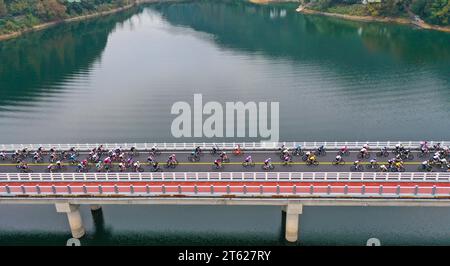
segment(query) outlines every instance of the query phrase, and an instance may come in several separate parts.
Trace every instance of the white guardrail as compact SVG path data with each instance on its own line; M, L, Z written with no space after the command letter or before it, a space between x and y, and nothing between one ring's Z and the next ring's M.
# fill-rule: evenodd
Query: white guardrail
M178 182L182 181L195 182L300 182L439 182L450 183L450 172L406 172L402 173L356 172L224 172L220 173L214 172L165 172L161 173L0 173L0 182L69 182L124 182L128 181L141 182Z
M335 185L331 184L315 185L262 185L229 184L225 185L220 184L202 185L193 184L175 185L156 184L148 185L116 185L101 184L97 185L71 184L67 185L28 185L0 185L0 197L19 197L24 196L31 197L65 197L78 196L94 198L99 197L123 196L126 197L182 197L186 196L195 197L264 197L268 198L281 197L322 197L340 198L344 197L353 198L398 198L402 197L413 198L421 198L450 197L450 186L436 185L370 185L363 185L359 184L351 185Z
M199 146L203 149L211 149L215 143L220 149L233 149L238 143L243 149L250 150L271 150L276 149L283 144L290 148L295 147L300 144L305 149L312 149L324 145L326 149L339 149L344 146L346 146L350 149L359 149L365 144L374 149L379 149L383 147L394 148L396 144L403 144L406 148L413 149L418 148L420 144L420 141L373 141L345 142L326 142L248 142L208 143L204 142L192 143L112 143L104 144L100 143L90 144L15 144L0 144L0 150L5 151L11 151L20 150L26 148L30 150L36 150L40 147L46 149L55 148L59 150L66 150L74 147L79 150L90 150L101 145L106 149L112 149L120 147L124 149L134 147L139 150L149 150L155 145L162 150L191 150ZM429 146L439 143L443 146L450 146L450 141L428 141Z

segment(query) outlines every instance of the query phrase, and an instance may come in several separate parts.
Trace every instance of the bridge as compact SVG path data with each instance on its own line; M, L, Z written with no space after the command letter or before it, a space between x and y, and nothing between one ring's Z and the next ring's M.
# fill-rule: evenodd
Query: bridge
M238 205L274 205L283 207L283 215L286 225L286 240L297 241L298 235L299 216L305 206L450 206L450 172L445 168L434 167L431 172L418 172L418 165L432 155L420 157L418 152L419 142L402 142L403 146L412 151L413 158L405 161L405 172L381 172L364 167L364 171L350 172L350 166L357 157L357 153L364 144L369 144L371 157L362 160L366 166L371 158L377 158L380 164L393 156L375 157L374 153L383 147L393 149L398 142L286 142L280 143L217 143L218 147L230 154L230 162L225 164L224 169L216 170L212 168L213 160L218 156L209 154L213 143L135 143L103 144L104 149L114 149L120 147L125 150L135 146L139 154L134 159L145 162L149 151L156 144L162 153L154 158L164 163L169 154L175 153L179 163L175 168L163 168L163 172L151 172L150 166L144 164L144 172L118 172L115 166L111 172L105 173L92 170L85 173L76 173L75 167L63 161L66 166L63 171L50 173L46 171L48 163L48 156L44 156L44 163L32 163L30 158L26 159L33 171L29 173L20 173L16 168L16 162L0 161L0 203L15 204L55 204L57 211L67 213L72 235L78 238L84 236L84 229L79 210L80 205L89 204L93 210L98 210L103 204L215 204ZM322 145L326 147L327 155L318 157L319 166L307 166L300 156L294 156L293 163L288 166L282 165L278 149L283 144L290 148L296 147L300 143L305 150L313 150ZM0 145L0 149L10 155L16 150L26 149L37 150L40 146L47 150L53 147L59 150L67 150L75 146L80 152L80 157L85 157L89 151L101 144L23 144L18 145ZM342 165L331 165L338 150L345 145L350 149L349 156L343 156L346 163ZM204 150L199 162L188 161L188 155L197 145ZM260 167L268 156L273 159L275 169L267 172ZM256 167L243 167L242 162L246 155L252 155ZM233 155L231 151L239 144L245 155ZM442 146L450 145L449 141L440 141ZM430 146L438 142L429 142Z

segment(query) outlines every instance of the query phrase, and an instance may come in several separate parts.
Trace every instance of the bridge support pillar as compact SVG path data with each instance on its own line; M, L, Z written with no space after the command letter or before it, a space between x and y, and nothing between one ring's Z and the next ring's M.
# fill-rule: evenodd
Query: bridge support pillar
M79 209L79 205L72 204L68 203L56 203L55 205L58 213L66 213L67 215L71 231L73 238L80 238L84 236L85 234L85 230L83 224L82 218Z
M283 206L283 211L285 214L285 237L287 241L291 242L295 242L298 240L299 228L299 217L301 213L302 215L302 204L299 204L301 203L296 201L294 202L289 202L287 206Z
M92 212L97 211L101 209L101 205L96 205L92 204L91 206L90 204L90 208Z

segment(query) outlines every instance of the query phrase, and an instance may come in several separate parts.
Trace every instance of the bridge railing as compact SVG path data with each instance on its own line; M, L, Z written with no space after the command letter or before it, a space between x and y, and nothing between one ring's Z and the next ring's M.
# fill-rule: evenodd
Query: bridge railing
M374 184L364 185L359 184L351 185L338 185L334 184L312 185L285 185L281 184L265 186L261 185L230 184L210 185L185 184L181 185L174 184L130 185L121 184L105 185L89 185L81 184L59 185L24 185L0 185L0 197L18 197L22 196L33 197L69 197L74 196L81 197L115 197L119 196L132 197L165 197L169 196L210 197L261 197L265 198L282 197L323 197L340 198L344 197L353 198L399 198L403 197L416 198L450 197L450 186L436 185L386 185L386 186Z
M415 172L393 173L367 172L166 172L162 173L0 173L0 182L86 182L120 182L125 181L148 182L177 182L181 181L198 182L262 182L266 181L277 182L441 182L450 183L450 172Z
M108 143L104 144L100 143L95 143L59 144L0 144L0 150L5 151L11 151L20 150L26 148L30 150L36 150L40 147L46 149L55 148L59 150L66 150L74 147L79 150L84 151L91 150L101 145L106 149L112 149L120 147L124 149L128 149L134 147L140 150L149 150L155 145L161 150L191 150L199 146L203 149L211 149L215 144L222 149L232 149L239 144L243 149L250 150L271 150L276 149L283 144L291 148L300 145L306 149L313 149L318 147L324 145L326 149L338 149L346 145L350 149L360 149L364 144L368 144L370 148L379 149L383 147L394 148L396 144L403 144L406 148L413 149L418 148L420 144L420 141L368 141L346 142L338 142L326 141L324 142L224 142L208 143L204 142L190 143ZM443 146L450 146L450 141L428 141L429 146L439 143Z

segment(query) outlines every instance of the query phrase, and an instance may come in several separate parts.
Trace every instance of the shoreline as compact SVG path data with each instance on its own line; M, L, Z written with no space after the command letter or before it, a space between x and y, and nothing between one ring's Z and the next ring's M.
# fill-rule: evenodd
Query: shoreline
M413 25L423 29L433 30L450 33L450 26L446 27L433 25L423 22L416 22L410 19L406 18L400 18L380 17L366 16L346 15L348 14L331 13L313 10L302 6L299 6L296 11L303 14L309 14L326 16L339 18L353 21L372 22L395 23L405 25Z
M419 22L406 18L377 17L369 16L360 16L325 12L313 10L301 5L295 10L300 13L311 15L319 15L338 18L348 20L366 22L372 22L395 23L405 25L413 25L423 29L433 30L450 33L450 26L441 26L433 25L423 22ZM63 23L67 23L84 20L97 17L104 16L120 12L145 3L152 3L162 1L160 0L136 0L134 3L121 7L106 11L97 12L90 14L68 18L61 20L42 23L20 31L3 34L0 34L0 42L18 37L26 33L43 30ZM295 1L277 0L248 0L254 3L287 2L293 2Z
M60 24L67 23L84 20L97 17L104 16L120 12L129 9L142 3L151 2L157 2L155 1L137 1L137 2L121 7L113 9L106 11L97 12L90 14L79 16L69 18L61 20L42 23L34 26L30 28L23 30L0 35L0 41L4 41L18 37L26 33L40 31Z

